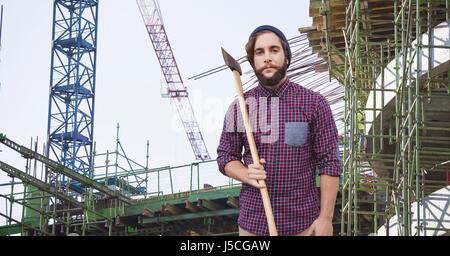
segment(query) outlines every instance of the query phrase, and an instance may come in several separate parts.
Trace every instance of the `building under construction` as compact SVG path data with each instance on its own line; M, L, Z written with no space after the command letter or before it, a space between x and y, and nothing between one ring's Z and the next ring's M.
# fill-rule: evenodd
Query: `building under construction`
M310 0L309 12L312 19L310 26L299 28L298 36L289 40L293 57L288 73L291 80L324 95L330 104L340 133L340 145L343 173L333 222L335 235L350 236L384 235L391 236L414 236L447 235L450 230L450 23L450 0ZM23 171L0 157L0 171L7 173L11 179L0 185L9 191L0 195L6 210L0 213L0 235L29 235L44 236L87 235L237 235L240 184L230 178L225 186L215 187L208 184L208 179L200 174L212 169L218 173L216 162L210 158L189 102L188 94L173 54L157 2L153 0L136 0L165 79L164 96L170 98L178 111L197 162L184 165L150 168L148 164L140 164L128 158L120 142L118 126L116 149L102 153L97 152L93 137L97 26L98 1L70 1L54 0L52 70L48 128L48 140L44 149L39 149L37 141L32 141L29 146L20 145L4 134L0 134L0 149L17 153L27 162ZM220 67L192 77L197 80L226 68ZM176 177L183 177L185 186L174 188ZM14 218L12 209L22 209L21 219ZM251 76L246 84L254 85L255 78ZM167 189L161 188L164 181Z
M345 108L344 118L343 155L344 181L341 188L340 235L440 235L448 233L450 227L448 202L450 198L449 178L450 93L449 1L400 0L394 1L365 0L345 1L312 1L310 3L310 14L314 20L311 27L301 28L301 32L307 33L310 45L327 62L329 74L345 88L344 104Z

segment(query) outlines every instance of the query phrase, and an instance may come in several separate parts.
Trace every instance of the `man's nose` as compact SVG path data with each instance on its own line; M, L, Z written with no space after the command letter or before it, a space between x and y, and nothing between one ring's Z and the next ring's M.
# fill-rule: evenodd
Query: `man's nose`
M271 57L269 52L266 52L264 55L264 62L267 63L271 62Z

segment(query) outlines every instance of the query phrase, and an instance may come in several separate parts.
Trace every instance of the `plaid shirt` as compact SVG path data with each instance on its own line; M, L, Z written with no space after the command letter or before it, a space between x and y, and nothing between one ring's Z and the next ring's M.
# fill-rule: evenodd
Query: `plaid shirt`
M271 92L260 85L245 93L245 97L248 103L255 141L258 149L259 157L267 160L264 168L267 174L266 185L269 193L276 224L279 235L287 235L299 233L309 227L318 216L320 211L318 190L316 186L316 168L320 175L339 176L342 172L338 149L338 133L330 107L325 98L319 94L296 84L288 80L280 86L277 92ZM252 163L250 148L243 128L238 104L236 99L227 113L217 152L218 156L217 160L220 171L225 175L224 166L232 160L243 160L246 166ZM268 227L261 196L258 189L246 184L242 184L239 200L240 208L238 223L241 228L258 235L268 235ZM270 121L275 112L270 111L276 102L278 106L278 121ZM265 124L272 122L271 131L264 130L254 124ZM266 108L267 115L255 114L256 109L260 110ZM258 99L253 107L248 101L249 98ZM277 125L278 130L274 129Z

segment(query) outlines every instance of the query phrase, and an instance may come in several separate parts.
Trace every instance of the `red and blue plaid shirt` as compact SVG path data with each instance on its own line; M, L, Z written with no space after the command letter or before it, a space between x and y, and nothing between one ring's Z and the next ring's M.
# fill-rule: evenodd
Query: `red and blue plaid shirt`
M335 122L329 105L325 98L319 94L296 84L287 79L280 87L276 93L267 90L261 84L244 94L250 109L250 114L254 136L260 158L265 159L266 182L279 235L297 234L309 227L318 216L320 211L318 190L316 186L316 175L340 176L342 172L338 149L338 134ZM227 163L233 160L243 161L246 166L253 163L249 146L242 123L241 114L236 100L230 107L226 117L217 152L218 156L217 160L220 171L225 174L224 168ZM246 184L242 184L239 200L240 208L238 223L241 228L258 235L268 235L268 225L259 189ZM249 99L254 99L253 104L249 103Z

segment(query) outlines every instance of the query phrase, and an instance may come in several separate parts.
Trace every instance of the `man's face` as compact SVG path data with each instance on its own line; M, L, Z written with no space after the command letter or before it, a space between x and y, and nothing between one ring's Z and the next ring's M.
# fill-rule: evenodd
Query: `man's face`
M254 65L255 73L259 80L262 85L276 89L284 79L286 77L286 73L288 62L286 57L280 40L277 35L271 32L267 32L262 34L258 36L255 42L254 53Z

